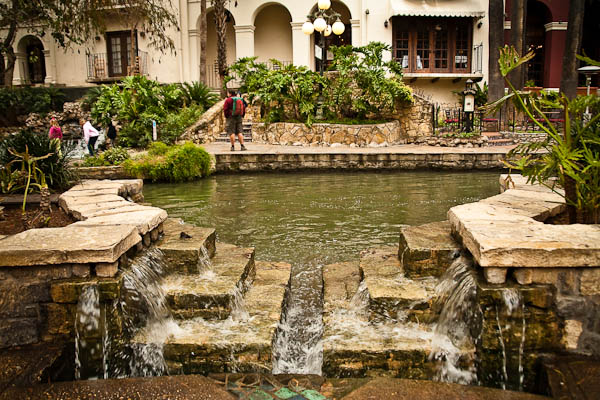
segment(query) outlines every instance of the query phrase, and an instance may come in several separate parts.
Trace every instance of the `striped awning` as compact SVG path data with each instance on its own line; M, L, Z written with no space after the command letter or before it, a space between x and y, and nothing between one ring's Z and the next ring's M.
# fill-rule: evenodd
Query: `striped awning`
M483 18L486 13L483 5L477 0L389 0L389 16L415 16L438 17L468 17Z

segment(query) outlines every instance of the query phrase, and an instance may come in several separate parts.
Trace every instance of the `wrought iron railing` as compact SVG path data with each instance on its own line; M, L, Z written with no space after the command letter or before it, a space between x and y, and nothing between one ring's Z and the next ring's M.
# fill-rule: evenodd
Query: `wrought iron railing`
M127 75L148 75L148 53L143 51L138 50L133 65L128 65L124 73L113 73L113 70L109 64L109 61L107 53L91 53L87 55L87 73L88 81L94 81L115 80Z

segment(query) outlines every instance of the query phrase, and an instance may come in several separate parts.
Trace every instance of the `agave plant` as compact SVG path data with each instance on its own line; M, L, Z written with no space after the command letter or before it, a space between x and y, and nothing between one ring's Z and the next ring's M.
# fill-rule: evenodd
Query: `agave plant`
M500 50L499 68L509 88L509 93L497 101L486 106L488 113L497 112L505 102L510 101L547 135L546 139L539 143L523 143L507 154L510 160L504 162L509 168L519 170L529 183L538 183L548 187L565 198L569 215L569 222L600 223L600 100L595 96L581 96L571 101L563 95L551 97L534 95L530 93L517 91L506 77L511 71L535 57L533 51L521 58L513 47L506 46ZM550 121L543 111L546 106L558 109L564 116L564 127L562 131ZM583 111L587 109L592 110L592 118L585 120Z
M187 105L196 104L201 105L205 110L209 108L217 102L218 97L215 93L211 92L210 88L202 83L197 81L189 83L185 81L182 85L184 100Z

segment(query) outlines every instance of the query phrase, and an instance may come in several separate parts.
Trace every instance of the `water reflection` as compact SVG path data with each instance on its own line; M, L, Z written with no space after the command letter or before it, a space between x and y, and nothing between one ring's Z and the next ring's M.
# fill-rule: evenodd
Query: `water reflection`
M370 246L397 243L400 228L403 224L416 225L445 219L448 209L456 205L475 201L498 193L498 172L413 172L400 171L383 173L362 172L342 173L284 173L245 175L221 175L193 183L146 185L144 192L146 199L156 206L166 209L171 217L182 217L187 223L215 227L220 241L246 246L256 247L256 258L260 260L285 261L294 264L324 264L355 259L360 251Z

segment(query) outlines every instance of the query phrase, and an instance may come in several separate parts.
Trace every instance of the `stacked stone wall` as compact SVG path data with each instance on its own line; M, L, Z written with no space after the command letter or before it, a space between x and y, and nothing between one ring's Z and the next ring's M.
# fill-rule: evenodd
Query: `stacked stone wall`
M63 104L63 112L52 111L45 115L34 113L29 113L24 122L27 127L31 128L37 132L45 132L47 133L50 127L50 119L55 118L60 126L64 137L67 138L78 138L82 137L82 131L79 123L79 119L90 120L90 112L83 110L81 102L67 102Z
M215 142L222 132L225 132L225 119L223 113L224 100L222 100L205 112L198 121L186 130L183 135L179 138L178 142L191 141L198 144L209 143Z

